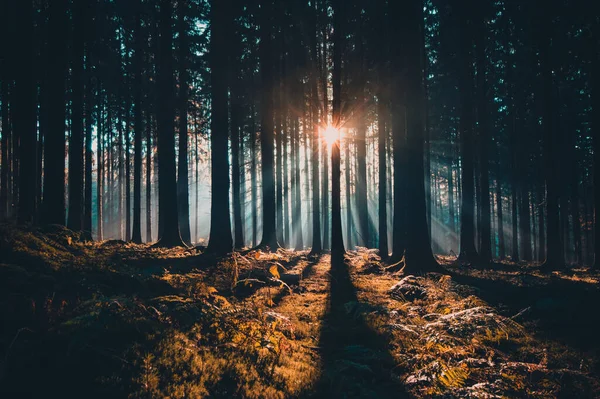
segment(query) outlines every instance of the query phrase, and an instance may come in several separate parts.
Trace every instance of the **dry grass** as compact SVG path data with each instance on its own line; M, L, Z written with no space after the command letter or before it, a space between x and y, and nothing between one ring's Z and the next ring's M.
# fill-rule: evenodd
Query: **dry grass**
M331 275L328 257L313 259L304 252L279 251L273 254L249 251L218 259L204 255L196 249L160 249L118 242L82 243L74 233L61 228L25 231L0 227L0 319L0 397L38 396L61 392L64 397L96 396L101 397L166 398L239 397L256 398L318 397L324 384L343 384L335 387L336 395L394 397L400 392L387 389L400 381L412 396L420 398L595 397L600 392L595 359L563 343L534 336L535 326L522 315L514 318L482 299L479 290L442 275L417 276L406 280L427 293L420 300L390 295L390 290L403 276L387 273L374 251L360 248L346 257L354 296L343 295L339 310L331 309ZM536 272L509 269L489 271L468 270L468 277L503 282L509 287L542 287L553 282L596 286L598 277L584 271L546 276ZM341 321L350 331L339 331L328 323ZM327 347L348 334L352 335L337 348ZM381 339L382 348L357 339Z

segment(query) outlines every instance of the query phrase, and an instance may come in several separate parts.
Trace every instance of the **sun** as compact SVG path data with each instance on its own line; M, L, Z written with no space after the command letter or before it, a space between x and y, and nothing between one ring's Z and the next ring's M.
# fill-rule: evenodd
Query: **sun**
M342 131L330 125L329 125L323 130L322 131L322 139L330 148L334 144L341 139Z

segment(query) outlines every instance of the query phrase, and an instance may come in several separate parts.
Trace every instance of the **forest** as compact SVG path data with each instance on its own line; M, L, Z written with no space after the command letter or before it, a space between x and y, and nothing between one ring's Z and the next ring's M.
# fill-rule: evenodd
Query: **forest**
M0 2L0 398L495 398L600 398L600 263L600 224L595 217L600 201L600 17L590 2L579 0L8 0Z

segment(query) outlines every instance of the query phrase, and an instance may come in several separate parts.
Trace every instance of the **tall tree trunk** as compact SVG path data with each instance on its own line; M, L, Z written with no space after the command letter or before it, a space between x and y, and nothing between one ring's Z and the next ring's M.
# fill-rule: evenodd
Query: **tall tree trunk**
M24 0L16 2L16 15L17 27L20 40L16 47L19 61L19 65L15 70L16 78L15 82L14 103L15 108L14 115L14 133L20 140L19 154L20 162L19 189L18 220L22 223L33 223L36 212L35 206L36 186L36 153L35 149L37 144L36 117L36 88L33 73L34 58L33 49L33 9L31 0Z
M92 202L93 156L93 141L92 137L93 131L93 120L92 116L93 110L93 95L94 89L93 80L91 72L91 54L90 47L88 44L86 55L87 60L86 71L88 74L88 82L86 90L85 107L85 172L84 195L83 227L84 239L91 242L92 238Z
M283 158L283 233L283 242L288 248L291 244L290 231L289 182L288 144L289 138L288 119L289 115L288 102L289 90L287 89L286 62L285 56L283 56L281 62L281 78L280 95L281 101L280 103L282 140ZM285 49L285 30L282 34L282 45Z
M273 83L274 110L275 132L276 158L275 156L275 175L276 215L276 224L277 240L281 245L285 247L285 242L283 236L284 229L283 218L283 163L282 113L281 104L282 100L281 91L281 81L280 60L282 49L280 45L276 45L276 54L273 58L275 70L274 71L275 78ZM275 35L280 34L276 30Z
M181 237L186 244L191 244L190 220L189 207L189 180L188 157L188 99L189 95L188 70L189 47L188 32L188 26L185 19L188 12L188 0L178 0L179 59L179 142L177 186L180 231Z
M125 132L125 220L126 218L124 241L131 241L131 158L130 154L131 150L131 109L131 94L128 92L126 103Z
M142 137L144 128L143 123L142 96L143 40L144 40L141 26L142 0L137 0L137 8L135 18L135 29L134 33L135 37L134 72L133 90L134 100L134 175L133 210L133 222L132 241L138 244L142 244L141 223L141 205L142 141Z
M233 247L233 239L231 233L231 227L229 201L229 189L228 130L229 126L228 115L228 59L226 51L230 45L229 34L230 22L228 9L230 5L228 1L219 1L212 4L211 15L211 23L212 33L210 46L211 56L212 115L211 132L211 182L212 186L211 207L211 223L208 250L218 254L225 254L231 251Z
M4 56L0 64L0 93L1 109L0 107L2 132L1 144L0 185L0 220L3 221L8 218L9 214L10 168L10 150L10 142L9 138L11 134L9 114L9 88L12 77L11 58ZM8 37L11 33L9 26L11 21L12 9L14 2L2 2L0 5L0 34L4 37ZM12 51L13 42L8 40L4 40L2 51L7 54Z
M355 142L357 157L356 156L357 166L356 196L357 202L358 224L359 230L357 244L366 247L370 247L370 243L367 180L367 163L366 165L367 154L366 131L367 133L366 119L367 115L361 113L357 113L357 121L356 138ZM357 81L358 91L356 100L358 109L366 109L365 89L366 81L365 75L366 71L363 39L359 37L357 40L357 53L358 73L359 75ZM349 218L348 222L352 221ZM363 28L359 26L358 29Z
M301 180L300 157L300 127L299 120L296 116L294 119L294 134L295 148L294 167L295 183L294 187L296 200L295 200L293 213L295 222L295 226L293 229L296 235L295 246L298 250L303 248L303 238L302 219L301 204L302 200L301 191ZM300 85L296 81L297 88L298 90Z
M152 242L152 171L153 158L152 139L152 122L148 111L146 114L146 174L145 178L146 188L146 213L145 217L146 223L146 242Z
M116 238L122 240L123 240L123 207L124 191L123 187L125 180L124 155L123 147L124 141L123 121L127 118L124 117L125 109L122 102L123 98L121 90L119 90L119 94L117 100L118 105L117 118L118 144L117 161L117 177L116 181L117 187L117 211L116 216L117 234ZM127 83L123 81L121 84L125 85Z
M263 216L263 234L260 247L274 251L278 248L276 228L276 213L274 167L274 136L273 103L272 36L273 24L271 13L273 6L273 0L261 0L260 43L259 47L262 84L261 93L261 133L260 137L261 153L261 160Z
M0 81L0 98L2 102L1 108L2 128L0 178L0 220L5 220L9 215L9 204L10 176L9 172L10 168L9 150L10 144L9 138L11 134L9 126L9 109L8 105L9 92L8 88L9 84L8 73L8 65L3 64L2 78Z
M521 188L520 189L521 193L520 198L520 230L521 234L520 237L521 259L527 261L532 260L531 237L531 223L529 191L528 190L526 179L522 177L520 184ZM520 173L523 173L522 168Z
M502 190L502 186L500 178L501 174L498 165L496 173L496 193L497 215L498 246L498 256L501 261L505 258L505 239L504 230L503 209Z
M600 219L599 215L600 211L600 53L598 48L600 39L600 23L596 22L592 46L593 66L591 74L592 76L592 107L593 117L592 121L594 158L593 157L594 167L594 176L593 181L594 193L594 227L595 237L593 250L594 256L594 261L593 266L596 270L600 268Z
M479 259L487 265L492 259L491 234L490 192L489 183L489 160L488 153L490 142L490 136L488 124L487 92L486 63L487 61L485 49L486 29L485 20L484 3L479 1L478 8L479 14L477 22L477 34L475 35L476 47L477 81L478 105L477 109L478 113L480 170L480 186L479 197L481 206L480 211L480 220L481 224L479 229L480 241Z
M68 25L67 0L55 0L49 4L49 47L52 55L48 62L49 75L48 86L48 93L51 99L48 111L48 130L45 138L44 153L44 172L43 223L65 225L65 219L65 93L65 83L67 43L67 34L66 29Z
M98 120L97 132L97 185L97 241L103 241L103 200L104 172L103 134L103 108L104 106L102 94L102 86L99 82L98 86L97 97L98 110L97 108L97 122Z
M346 160L345 165L345 186L346 208L346 244L347 248L353 248L354 246L352 235L352 227L353 223L352 214L352 208L351 185L351 160L352 160L350 152L350 139L349 134L346 138L345 155Z
M232 180L234 233L234 242L236 250L244 247L244 238L242 216L241 178L240 163L240 145L242 130L242 100L240 90L240 82L235 74L238 69L232 67L231 105L231 144Z
M332 217L331 242L332 264L338 264L343 262L343 257L345 252L342 234L341 217L340 182L340 138L333 143L331 153L332 173L331 177L332 181L332 192L331 199L332 209L331 213ZM333 87L332 119L333 125L336 129L342 128L341 111L341 89L343 34L342 29L343 21L341 0L333 0L334 23L333 60L333 73L332 77Z
M256 113L253 99L251 110L251 122L250 126L251 130L250 142L251 152L251 192L252 214L252 246L256 247L258 243L257 238L257 215L258 211L257 188L257 166L256 137L256 130L255 119Z
M474 137L473 131L472 66L472 23L467 5L462 5L460 11L461 18L460 23L460 43L461 63L459 72L460 78L459 85L461 106L460 129L461 156L462 162L462 182L460 222L460 240L459 261L471 263L477 260L478 256L475 246L474 215Z
M543 142L546 189L546 210L547 214L546 241L547 255L543 266L544 270L554 270L564 266L564 253L561 238L560 230L559 209L560 185L556 168L556 161L558 153L555 147L556 139L556 133L554 128L555 116L553 80L552 75L552 67L550 63L550 46L552 22L550 12L553 8L549 5L547 10L545 4L541 4L541 0L539 4L544 7L541 24L539 31L539 50L542 79L542 97L544 102L543 109L543 127L544 131Z
M160 33L157 83L161 101L158 114L158 131L159 193L159 234L160 238L157 245L164 247L184 246L179 230L179 220L175 155L174 106L173 62L172 51L172 0L160 0L160 14L159 27Z
M387 168L386 145L386 139L388 134L386 122L387 118L387 109L385 99L385 95L381 93L377 103L378 123L378 140L379 162L379 172L378 176L379 190L379 227L379 254L382 259L386 259L389 255L387 232L387 181L386 172Z
M570 150L572 153L571 180L571 209L573 221L574 252L575 262L578 266L583 265L582 249L581 238L582 240L580 214L579 191L579 180L578 159L577 154L575 151L575 143L571 143Z
M313 130L311 143L312 147L311 157L312 177L312 245L311 254L318 254L322 251L321 230L320 194L319 167L319 150L320 146L319 139L319 129L317 123L313 123ZM317 113L317 95L316 76L313 76L313 86L312 90L314 101L314 112ZM322 119L325 119L326 115L322 115Z
M319 106L318 85L319 73L318 75L319 63L317 37L317 11L313 3L313 11L308 13L311 23L311 32L310 34L312 63L310 73L310 84L312 103L312 112L313 116L311 146L312 198L312 245L311 253L315 255L320 253L322 249L321 232L320 186L319 171L319 126L323 127L326 123L327 115L323 108Z
M410 193L407 199L409 212L407 216L407 231L411 232L407 236L404 273L419 273L429 271L442 271L432 253L431 242L428 231L426 196L424 181L424 151L425 129L424 123L425 97L425 90L423 78L423 43L420 39L424 25L423 4L421 0L412 0L406 4L406 34L403 42L407 57L406 69L407 95L411 100L407 102L407 164L411 172L407 177L407 188Z
M404 257L407 237L406 222L407 213L406 208L407 193L406 186L407 171L406 136L406 78L404 72L406 65L403 49L396 45L391 52L391 64L394 71L393 85L391 102L392 106L393 184L393 226L392 261L398 261ZM393 23L392 43L397 40L405 41L406 27L406 8L399 2L390 5L390 18L401 18L402 23Z
M450 234L449 237L449 250L448 252L452 251L456 252L455 250L456 246L456 226L455 203L455 193L453 159L451 159L447 167L448 194L448 213Z

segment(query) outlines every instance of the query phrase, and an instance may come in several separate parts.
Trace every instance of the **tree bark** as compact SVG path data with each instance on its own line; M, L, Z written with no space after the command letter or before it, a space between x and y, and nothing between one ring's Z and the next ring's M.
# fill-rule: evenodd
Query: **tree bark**
M180 231L182 240L187 244L191 244L190 220L189 186L188 151L188 107L189 93L188 63L189 53L188 26L185 20L188 13L188 0L178 0L179 59L179 141L178 164L177 187L179 214Z
M45 138L44 153L44 170L43 223L65 225L65 117L66 113L65 106L65 82L67 46L67 34L66 29L68 25L67 6L67 0L55 0L49 4L49 46L51 55L48 62L49 75L48 86L48 93L51 99L48 109L48 130Z
M485 41L486 37L485 20L485 15L483 2L479 2L478 8L479 14L477 24L477 33L475 36L477 73L478 101L478 105L477 109L478 113L480 170L480 189L479 193L480 207L480 226L479 230L480 240L479 260L485 264L489 264L492 259L491 230L490 194L489 181L489 153L490 137L488 123L487 92L486 64L487 60L486 55Z
M33 223L36 212L35 206L36 188L36 153L35 149L37 145L36 116L36 88L33 70L34 63L33 44L33 9L31 0L24 0L16 2L16 16L18 35L20 39L19 43L16 47L19 64L15 71L15 91L13 96L15 109L14 114L14 135L20 139L19 154L20 161L18 219L19 223Z
M404 272L408 274L432 271L438 272L443 271L433 256L428 229L426 197L426 192L424 184L424 149L425 133L424 118L426 102L423 75L423 51L425 51L421 37L424 26L423 4L421 0L412 0L406 4L407 23L406 32L404 46L407 58L406 68L407 96L412 100L407 102L407 164L411 172L407 177L407 188L410 193L407 197L407 204L410 211L407 217L407 230L411 233L407 235Z
M169 247L184 246L179 230L179 220L176 171L174 121L174 95L173 72L172 43L172 5L171 0L160 0L159 27L160 31L158 69L157 83L161 101L158 114L158 131L159 193L159 234L160 238L157 245L163 247Z
M135 18L135 29L134 33L135 37L134 72L133 84L134 96L134 173L133 212L133 222L132 241L138 244L142 244L141 223L141 214L142 152L142 137L144 128L143 123L142 97L143 43L143 35L141 27L142 0L137 0L137 8Z
M276 226L275 182L274 173L274 132L273 109L273 76L272 37L273 23L271 13L273 6L273 0L263 0L261 4L260 39L259 51L260 55L260 67L262 82L260 111L261 115L261 132L260 136L261 154L262 195L263 209L263 235L259 247L273 251L278 248Z
M212 4L211 15L211 25L212 33L210 46L211 56L212 117L211 126L211 182L212 186L211 207L211 223L208 250L217 254L227 254L233 249L233 239L231 233L231 227L229 201L229 189L228 130L229 126L228 115L228 74L226 49L230 47L229 32L230 25L228 8L230 5L228 1L217 1Z
M331 212L332 218L331 241L332 265L342 263L345 252L342 233L341 218L340 177L340 142L339 137L332 145L331 153L332 173L331 177L332 183L332 191L331 200L332 210ZM341 0L333 0L334 23L333 56L333 73L332 77L333 87L332 119L333 127L337 129L342 129L341 108L341 86L342 64L343 32L342 31L343 21Z
M472 60L472 31L471 27L473 22L468 14L470 12L467 5L462 5L460 12L461 16L460 25L460 51L461 63L459 72L460 78L459 85L461 106L460 129L460 135L462 166L462 184L460 222L460 239L459 262L473 263L479 258L475 246L474 215L474 136L473 131Z
M560 184L558 180L558 171L556 170L557 148L555 148L556 134L554 127L555 116L554 95L552 72L552 67L550 63L550 46L552 22L549 13L553 9L550 4L546 9L546 4L541 4L545 10L541 18L539 30L539 50L542 79L542 98L544 102L543 109L543 142L546 188L546 210L547 214L546 235L546 242L547 254L542 269L548 271L564 267L564 253L561 239L558 201L560 196Z

